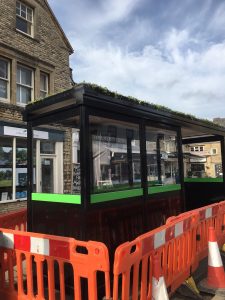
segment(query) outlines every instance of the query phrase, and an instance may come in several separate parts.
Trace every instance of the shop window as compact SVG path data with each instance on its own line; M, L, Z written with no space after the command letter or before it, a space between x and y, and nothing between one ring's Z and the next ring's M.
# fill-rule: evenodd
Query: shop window
M9 98L9 87L10 81L9 83L10 78L9 71L9 62L7 60L0 58L0 99L3 100L8 100Z
M18 139L16 141L16 199L26 199L27 197L27 145L26 140Z
M92 150L92 169L91 180L92 184L91 191L93 194L97 193L132 189L141 187L140 149L139 132L139 126L130 123L98 117L91 116L90 119L91 144Z
M47 96L49 92L49 76L46 74L41 72L40 77L40 98L44 98L47 97Z
M177 136L175 132L163 129L156 128L152 127L146 127L146 142L147 164L147 176L148 186L153 187L158 187L168 185L174 185L180 183L179 174L178 157L177 142Z
M33 12L34 12L32 8L22 2L18 1L16 1L16 29L30 36L33 36Z
M0 142L0 201L3 201L12 200L13 186L13 139L1 137Z
M17 68L17 90L16 95L17 103L20 104L24 105L33 100L33 71L30 69L26 67L18 65Z

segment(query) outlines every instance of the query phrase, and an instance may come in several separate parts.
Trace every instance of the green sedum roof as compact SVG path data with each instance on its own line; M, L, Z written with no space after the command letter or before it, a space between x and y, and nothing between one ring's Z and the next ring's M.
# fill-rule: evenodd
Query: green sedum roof
M143 106L145 106L158 111L170 113L187 119L195 121L199 121L206 124L207 125L212 126L216 128L225 129L225 127L221 125L215 123L207 119L199 118L191 114L188 114L173 110L165 106L148 102L145 100L141 100L131 96L125 96L117 92L109 90L107 87L103 87L96 84L83 82L78 84L77 84L72 88L62 91L56 94L50 95L47 97L43 99L38 99L33 102L30 103L26 106L28 107L46 100L46 99L53 98L57 95L63 94L70 92L75 88L79 86L83 86L84 88L88 88L94 91L103 95L107 96L120 100Z

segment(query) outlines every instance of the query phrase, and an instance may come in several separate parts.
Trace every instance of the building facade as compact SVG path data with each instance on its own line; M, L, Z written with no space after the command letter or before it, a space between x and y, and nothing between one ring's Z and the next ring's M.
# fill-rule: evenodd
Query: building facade
M4 213L7 211L26 205L27 166L26 126L22 120L22 113L26 104L35 100L44 98L49 95L58 93L72 86L71 70L69 64L69 56L73 53L73 49L53 13L46 0L28 0L24 1L8 0L1 0L0 5L0 122L0 213ZM57 155L62 155L63 150L60 144L60 134L53 130L48 131L44 130L38 131L36 133L35 149L40 155L37 163L40 170L37 176L41 177L40 174L44 169L44 164L50 165L56 161Z

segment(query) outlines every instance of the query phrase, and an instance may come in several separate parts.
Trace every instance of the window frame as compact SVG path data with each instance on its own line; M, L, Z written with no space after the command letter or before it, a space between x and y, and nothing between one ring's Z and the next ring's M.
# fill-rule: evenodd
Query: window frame
M4 203L8 203L20 201L25 201L27 200L27 196L25 197L17 198L17 192L18 192L17 188L20 187L16 184L17 176L17 169L18 171L21 167L18 165L17 160L17 149L20 148L16 146L22 141L25 141L26 144L26 138L23 138L15 136L3 136L6 138L10 140L12 149L12 164L11 168L12 170L12 178L11 195L11 199L5 200L1 200L1 197L0 200L0 205ZM27 164L23 166L26 168L27 168ZM27 190L27 184L26 186L26 192Z
M17 0L16 3L16 30L30 37L34 37L34 8L32 6L26 5L28 4L22 1ZM18 28L17 27L17 18L19 18L26 22L30 24L30 29L31 33L26 32ZM20 7L20 13L21 13L21 5L24 5L26 8L26 17L21 16L21 14L18 14L17 13L17 3L19 3ZM31 22L27 17L27 9L30 9L31 11Z
M40 88L39 93L40 99L42 99L48 96L49 92L49 81L50 77L49 74L42 71L40 73ZM46 90L42 90L41 87L41 76L44 76L45 77L47 89ZM45 96L43 97L42 98L41 93L45 93Z
M34 70L31 68L18 63L17 65L16 74L16 92L17 90L17 86L23 87L26 88L30 88L31 92L31 98L29 102L28 100L28 103L22 103L21 101L21 97L19 102L18 100L17 97L17 91L16 94L16 104L18 105L25 106L30 102L33 102L34 100ZM18 84L17 79L17 72L19 68L21 68L31 71L31 83L32 85L30 86L19 82Z
M9 102L10 98L10 84L11 80L10 76L11 78L10 69L10 62L9 60L4 58L0 56L0 60L7 62L7 67L8 77L7 79L2 77L0 77L0 80L2 80L6 82L7 84L7 98L4 98L0 97L1 102L2 101Z
M191 152L203 152L204 150L204 146L199 146L201 145L197 146L191 146L190 149Z

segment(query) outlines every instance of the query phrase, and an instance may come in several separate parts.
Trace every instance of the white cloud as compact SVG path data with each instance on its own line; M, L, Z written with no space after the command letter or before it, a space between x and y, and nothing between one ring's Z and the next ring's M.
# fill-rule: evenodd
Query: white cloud
M76 82L86 81L100 84L118 92L165 105L173 109L194 114L200 117L225 117L225 107L224 103L225 95L224 83L225 79L225 49L224 32L218 39L218 34L224 30L225 23L225 3L221 1L205 0L194 1L184 0L181 5L177 5L178 0L172 0L163 7L158 2L146 0L67 0L69 5L65 6L61 1L49 0L50 4L58 11L64 29L75 50L75 54L71 58L71 65L74 69L74 78Z
M84 45L74 57L72 62L76 66L75 71L74 78L76 82L85 81L99 84L126 95L130 95L153 102L168 106L173 109L189 113L195 114L200 117L206 117L211 118L217 116L225 116L225 107L222 102L225 97L224 81L225 83L225 42L220 44L210 45L201 52L192 50L187 46L194 41L189 36L188 32L179 32L174 29L166 35L164 40L156 45L146 45L142 50L134 52L130 52L114 45L108 44L103 47ZM180 51L184 44L187 51Z

